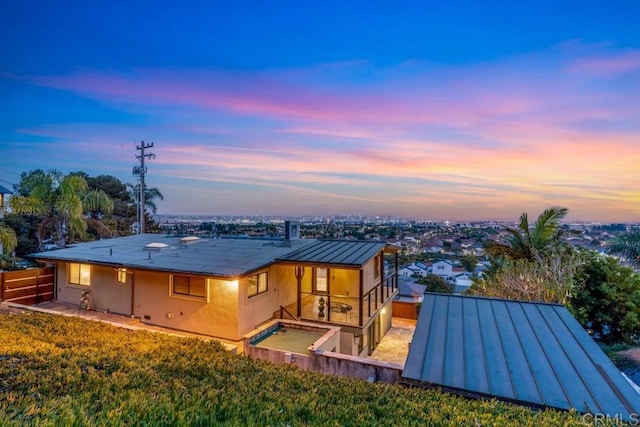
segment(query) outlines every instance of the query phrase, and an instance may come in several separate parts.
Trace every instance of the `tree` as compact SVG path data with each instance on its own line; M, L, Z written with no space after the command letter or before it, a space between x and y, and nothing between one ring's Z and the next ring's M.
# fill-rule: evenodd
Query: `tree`
M624 341L630 344L637 344L640 339L640 276L631 269L622 265L615 258L600 254L594 251L583 251L584 262L575 278L576 288L573 298L569 302L568 307L577 320L585 327L599 334L602 338L610 343L618 341Z
M82 198L88 188L85 178L79 174L71 174L64 176L58 171L52 170L48 172L37 170L21 174L21 181L15 188L17 194L10 201L12 210L18 214L35 214L43 217L38 233L40 245L45 240L52 238L58 246L64 246L68 240L82 237L86 229L86 224L83 218Z
M144 189L144 197L145 213L148 209L154 216L157 212L156 199L164 200L164 197L158 188L153 187ZM158 224L152 219L151 215L146 214L145 217L145 232L155 232L159 230ZM137 205L139 204L140 194L140 184L133 185L128 183L127 186L130 191L130 195Z
M137 213L134 201L129 193L127 186L114 176L108 175L100 175L94 178L89 177L87 180L90 190L100 190L107 194L113 203L113 208L110 213L106 213L100 218L100 222L108 228L113 236L122 236L132 234L132 226L136 221ZM92 232L90 225L89 232Z
M524 259L528 261L540 260L544 255L544 251L559 244L562 231L559 225L559 221L567 215L569 209L562 207L551 207L543 212L537 219L533 227L530 226L527 213L523 213L520 218L520 222L516 228L510 227L503 228L509 235L508 239L503 242L490 242L485 248L485 252L488 256L495 257L502 257L513 260Z
M640 230L634 230L636 231L627 232L622 234L615 239L609 249L610 253L621 256L628 264L634 267L640 268Z
M16 234L14 230L6 225L0 222L0 243L2 246L2 252L7 255L12 253L16 247L18 243Z
M559 222L568 212L567 208L553 207L543 211L531 228L526 212L522 214L517 228L505 227L509 237L506 241L492 242L485 247L485 253L490 257L491 265L484 273L483 278L476 280L467 293L513 299L565 303L571 295L574 284L574 277L581 261L576 252L567 244L561 240L562 230L559 226Z
M467 254L469 255L465 255L460 258L460 262L467 272L473 272L478 263L478 260L475 254Z
M430 292L434 292L445 293L449 294L453 293L453 286L448 283L441 277L435 274L429 274L424 277L420 279L416 282L421 284L426 285L426 291Z
M473 284L465 293L472 295L481 295L508 299L528 301L538 301L556 303L567 303L573 294L575 283L574 279L581 264L581 259L575 251L560 249L548 251L545 257L539 260L531 261L524 259L513 260L499 264L492 264L493 269L486 270L482 279L476 279Z
M38 226L41 221L39 217L31 215L18 215L14 213L9 213L4 216L3 221L6 226L14 230L17 237L17 245L15 249L16 256L21 257L31 253L37 252L39 249L38 230Z

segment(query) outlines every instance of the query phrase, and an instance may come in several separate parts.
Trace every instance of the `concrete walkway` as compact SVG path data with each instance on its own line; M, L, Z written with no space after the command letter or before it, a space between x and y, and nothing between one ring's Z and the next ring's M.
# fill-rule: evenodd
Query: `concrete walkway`
M381 361L394 363L404 367L408 353L410 343L413 337L417 320L393 318L391 328L383 338L377 347L369 358Z
M141 322L139 318L125 316L117 314L93 310L86 310L73 305L65 304L53 301L49 301L33 306L28 306L19 304L3 302L2 305L8 308L15 310L31 311L64 316L82 318L86 320L97 321L109 324L114 326L131 330L143 330L180 337L196 338L206 340L214 340L220 342L229 352L238 353L238 346L232 343L226 342L216 338L204 335L175 330L147 324Z

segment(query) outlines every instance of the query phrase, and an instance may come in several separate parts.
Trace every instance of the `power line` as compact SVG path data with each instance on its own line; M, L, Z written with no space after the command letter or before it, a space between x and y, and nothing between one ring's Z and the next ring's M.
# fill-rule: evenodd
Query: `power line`
M140 183L139 188L139 195L138 199L139 203L138 210L138 234L144 234L145 216L145 196L144 192L145 188L145 175L147 171L145 164L145 159L150 159L155 158L155 154L151 153L145 153L145 149L152 148L155 144L152 142L147 144L143 141L141 141L140 145L136 145L136 150L141 152L135 156L140 161L140 165L133 168L133 176L139 176Z

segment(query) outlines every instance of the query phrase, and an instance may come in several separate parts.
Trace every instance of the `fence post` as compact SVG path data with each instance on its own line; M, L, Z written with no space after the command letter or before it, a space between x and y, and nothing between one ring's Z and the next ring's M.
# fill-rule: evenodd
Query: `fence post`
M0 301L4 301L4 286L5 288L4 281L4 273L2 272L0 272Z

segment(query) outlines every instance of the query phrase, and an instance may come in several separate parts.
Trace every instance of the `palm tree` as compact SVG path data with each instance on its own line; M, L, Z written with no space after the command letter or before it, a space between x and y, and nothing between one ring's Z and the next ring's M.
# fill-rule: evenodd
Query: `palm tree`
M156 199L165 200L163 195L158 188L153 187L149 188L145 187L144 194L144 198L145 208L149 209L153 214L157 214L157 206L155 201ZM128 183L126 184L129 189L129 193L137 205L139 203L140 195L140 184L132 184Z
M498 258L503 258L514 260L540 261L545 251L558 246L562 232L559 226L559 221L567 215L569 209L562 207L552 207L545 210L537 219L533 227L530 226L527 213L523 213L520 218L520 221L517 227L505 227L505 231L509 233L508 239L503 242L492 242L485 247L485 253L490 256Z
M40 171L34 171L29 174L23 174L21 184L23 188L11 200L11 209L18 214L25 214L40 215L44 217L39 227L38 236L41 245L49 236L53 237L58 246L64 246L71 236L82 236L86 229L83 213L82 198L88 189L87 183L84 177L78 174L72 174L62 177L61 173L57 171L44 172Z
M610 253L621 256L633 267L640 268L640 229L622 234L615 239L609 249Z

